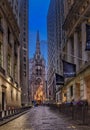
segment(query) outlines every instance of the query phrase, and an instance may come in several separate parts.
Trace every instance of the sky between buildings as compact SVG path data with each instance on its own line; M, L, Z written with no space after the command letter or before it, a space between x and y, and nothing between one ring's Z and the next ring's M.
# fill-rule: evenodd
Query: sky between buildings
M29 58L33 57L34 52L35 54L36 40L36 36L37 30L39 30L40 36L41 46L41 50L42 54L45 58L46 60L47 58L47 41L46 43L47 39L47 14L50 0L29 0Z

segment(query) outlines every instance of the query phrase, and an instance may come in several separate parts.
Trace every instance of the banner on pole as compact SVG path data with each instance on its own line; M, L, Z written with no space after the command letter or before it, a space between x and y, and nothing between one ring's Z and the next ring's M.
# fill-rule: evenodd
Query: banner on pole
M84 50L89 51L90 51L90 25L87 25L86 23L86 49Z
M56 81L56 85L64 85L64 77L56 73L55 75Z
M71 77L75 77L76 75L76 64L73 64L63 60L63 74L65 78Z

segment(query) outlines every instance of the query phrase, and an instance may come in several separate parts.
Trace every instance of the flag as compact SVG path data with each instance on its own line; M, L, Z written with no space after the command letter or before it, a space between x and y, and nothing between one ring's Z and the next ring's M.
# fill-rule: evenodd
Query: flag
M75 77L76 75L76 65L63 60L63 73L65 78L70 77Z
M64 77L56 73L55 75L56 79L56 85L64 85Z
M84 50L89 51L90 51L90 25L87 25L86 23L86 49Z

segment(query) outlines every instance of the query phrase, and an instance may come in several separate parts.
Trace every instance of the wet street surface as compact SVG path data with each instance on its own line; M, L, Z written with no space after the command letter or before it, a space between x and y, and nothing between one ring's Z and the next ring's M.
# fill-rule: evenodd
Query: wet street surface
M48 107L38 106L39 107L35 107L31 109L30 110L29 112L10 122L9 122L6 124L2 126L0 126L0 130L90 130L90 127L88 126L79 126L74 123L72 123L72 121L68 118L67 118L59 113L60 112L56 112L56 110L53 110Z

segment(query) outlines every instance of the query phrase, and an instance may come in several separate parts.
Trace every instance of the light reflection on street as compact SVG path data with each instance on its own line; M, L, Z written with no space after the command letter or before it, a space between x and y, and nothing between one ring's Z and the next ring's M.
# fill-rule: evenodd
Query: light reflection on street
M73 121L69 119L60 114L58 111L50 109L49 107L43 106L37 106L39 107L35 107L31 109L30 110L29 112L14 120L0 127L0 130L90 130L90 127L85 126L87 127L79 126L81 127L79 127L71 122Z

